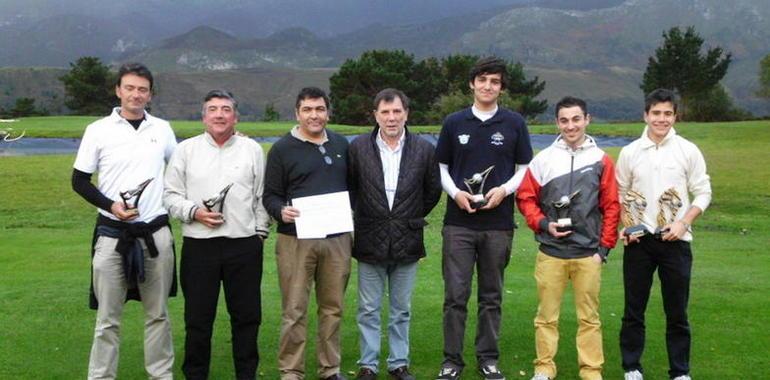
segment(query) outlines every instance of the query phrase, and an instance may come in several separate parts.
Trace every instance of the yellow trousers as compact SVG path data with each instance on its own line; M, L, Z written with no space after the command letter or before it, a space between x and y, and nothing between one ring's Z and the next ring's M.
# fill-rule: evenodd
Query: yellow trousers
M592 257L573 259L556 258L538 251L535 272L539 302L537 313L534 321L537 358L534 362L535 370L552 378L556 378L557 370L554 358L557 352L559 336L558 325L562 297L568 281L572 280L578 325L576 341L580 376L582 380L596 380L602 378L601 372L604 360L600 317L599 316L599 297L602 264Z

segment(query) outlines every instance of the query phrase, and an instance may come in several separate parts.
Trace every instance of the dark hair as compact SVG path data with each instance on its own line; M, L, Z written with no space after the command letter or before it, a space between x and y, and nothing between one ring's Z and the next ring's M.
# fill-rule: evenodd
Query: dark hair
M325 92L321 89L316 87L306 87L301 89L296 99L295 108L298 110L302 101L308 99L314 99L323 98L327 109L330 108L330 102L329 98Z
M577 106L580 107L585 117L588 113L587 106L585 101L579 98L574 97L570 96L564 96L555 106L555 115L557 119L560 109L564 108L568 108Z
M205 103L215 98L221 99L225 99L230 100L237 115L238 113L238 103L232 93L228 91L219 89L215 89L208 92L205 96L202 108L202 115L205 115L206 111Z
M373 104L375 111L377 110L381 102L384 102L388 103L393 102L396 98L400 99L404 109L407 110L409 109L409 104L410 100L403 92L397 89L391 88L386 88L377 94L374 99Z
M145 65L141 63L133 62L135 63L125 63L119 67L116 82L116 87L120 87L122 79L122 77L128 74L133 74L146 79L149 81L151 92L153 89L153 82L154 84L153 76L149 69Z
M501 74L502 89L506 88L508 84L508 78L507 65L505 61L495 57L492 56L479 59L469 71L469 82L473 83L476 77L486 74Z
M676 114L678 106L678 102L676 96L674 92L668 89L659 88L652 91L645 97L645 113L649 112L650 108L657 104L662 103L669 102L673 105L674 113Z

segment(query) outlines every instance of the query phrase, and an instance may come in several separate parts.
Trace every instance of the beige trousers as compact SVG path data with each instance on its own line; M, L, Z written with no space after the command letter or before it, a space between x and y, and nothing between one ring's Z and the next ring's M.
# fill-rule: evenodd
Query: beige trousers
M336 237L323 239L298 239L294 236L279 234L276 246L277 263L282 299L282 314L278 358L278 364L282 380L295 380L304 379L305 350L307 335L307 311L311 287L315 284L316 301L318 305L318 325L317 344L318 374L322 379L340 372L341 351L340 344L340 328L342 317L344 293L350 276L352 240L351 234L347 233Z
M139 239L145 251L145 281L139 285L144 311L144 358L146 371L150 379L173 379L174 352L172 343L171 328L167 308L167 301L173 278L174 258L172 250L172 234L167 226L155 232L153 236L159 254L156 258L151 258L143 239ZM120 341L120 324L127 291L127 285L124 274L121 255L114 250L118 239L100 236L96 242L93 260L93 282L95 295L99 303L89 364L88 379L116 379Z
M556 378L557 370L554 358L557 352L559 336L558 326L561 303L564 290L570 280L572 281L578 326L576 341L580 376L584 380L598 380L602 378L602 366L604 361L601 326L599 315L599 297L602 264L591 257L576 259L561 259L538 252L535 271L539 303L537 313L534 321L537 358L534 362L535 370L552 378Z

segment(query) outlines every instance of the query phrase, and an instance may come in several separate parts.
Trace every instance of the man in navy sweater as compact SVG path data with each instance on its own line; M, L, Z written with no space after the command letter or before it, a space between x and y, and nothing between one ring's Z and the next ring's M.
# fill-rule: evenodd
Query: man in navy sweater
M352 237L350 233L333 234L321 239L298 239L294 222L300 211L290 205L293 198L347 191L347 168L348 142L344 137L326 129L329 118L329 99L323 90L313 87L301 89L296 101L296 117L299 124L272 146L267 159L263 203L268 214L278 221L277 231L276 256L282 299L282 320L279 345L278 362L282 380L300 380L304 378L304 355L307 331L307 309L311 285L315 284L318 313L318 375L323 379L345 379L340 373L340 325L342 318L344 292L349 278Z

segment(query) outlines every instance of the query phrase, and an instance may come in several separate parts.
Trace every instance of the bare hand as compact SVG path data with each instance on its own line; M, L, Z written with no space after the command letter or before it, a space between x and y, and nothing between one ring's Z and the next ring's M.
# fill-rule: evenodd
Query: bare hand
M464 210L469 213L474 213L477 211L471 205L472 199L472 195L465 191L460 191L455 195L454 199L457 205L460 209Z
M221 213L208 211L204 208L201 207L196 210L194 215L194 219L210 228L216 228L224 223L223 215Z
M559 224L555 222L549 222L548 225L548 231L553 237L560 238L570 235L573 231L567 231L561 232L557 231L557 227L559 227Z
M592 257L596 263L602 264L604 261L600 254L599 253L595 253Z
M492 209L498 206L507 195L506 191L503 187L499 186L495 187L488 191L485 197L488 203L480 209L488 210L486 209Z
M130 221L138 217L138 209L126 209L123 203L124 202L114 201L111 207L111 213L115 216L122 221Z
M300 212L298 209L291 206L284 206L281 211L281 217L284 223L294 223L296 218L300 216Z
M630 236L625 233L625 227L620 233L620 237L623 242L623 245L626 246L630 244L638 243L639 241L639 237L635 236Z
M676 241L681 239L687 231L687 228L683 222L679 221L676 221L672 223L665 226L664 229L668 229L668 231L662 235L662 240L667 241Z

